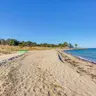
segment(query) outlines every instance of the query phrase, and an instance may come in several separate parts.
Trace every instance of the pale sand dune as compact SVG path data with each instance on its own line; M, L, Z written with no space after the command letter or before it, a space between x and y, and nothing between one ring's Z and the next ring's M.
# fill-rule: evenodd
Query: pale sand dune
M45 51L36 51L30 52L26 54L21 58L17 60L12 63L5 66L1 66L0 69L0 96L96 96L96 83L87 75L82 75L82 76L76 71L76 67L74 68L68 63L65 60L64 63L59 60L58 56L58 52L54 50L47 50Z

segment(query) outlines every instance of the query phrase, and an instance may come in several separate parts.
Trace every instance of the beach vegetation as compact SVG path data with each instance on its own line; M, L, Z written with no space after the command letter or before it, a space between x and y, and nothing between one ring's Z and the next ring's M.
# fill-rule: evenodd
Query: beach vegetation
M79 47L78 46L78 44L75 44L75 48Z
M15 39L9 39L11 38L4 40L6 39L0 39L0 45L5 45L14 46L18 46L22 48L25 47L44 47L48 48L46 47L51 48L58 48L56 47L63 48L73 48L73 45L70 43L66 42L57 44L53 44L43 43L37 44L36 42L28 41L19 41ZM78 46L76 45L75 45L76 47Z
M68 47L70 45L66 42L64 42L63 45L64 47Z
M69 48L74 48L74 47L70 42L69 44Z

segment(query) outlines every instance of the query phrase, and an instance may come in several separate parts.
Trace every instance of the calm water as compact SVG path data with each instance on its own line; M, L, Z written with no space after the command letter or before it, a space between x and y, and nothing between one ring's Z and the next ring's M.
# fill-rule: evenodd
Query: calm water
M71 54L71 55L79 57L84 59L87 60L94 62L96 62L96 48L88 48L90 49L82 50L67 50L64 52Z

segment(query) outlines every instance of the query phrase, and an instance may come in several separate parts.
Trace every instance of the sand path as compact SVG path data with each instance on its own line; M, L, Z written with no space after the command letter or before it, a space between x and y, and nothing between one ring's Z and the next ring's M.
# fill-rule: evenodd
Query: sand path
M27 53L27 54L18 60L14 62L11 63L13 64L9 64L5 66L1 66L0 69L0 96L96 96L96 83L94 83L91 79L86 76L81 76L66 63L64 63L59 60L57 51L53 50L48 50L44 51L35 51Z

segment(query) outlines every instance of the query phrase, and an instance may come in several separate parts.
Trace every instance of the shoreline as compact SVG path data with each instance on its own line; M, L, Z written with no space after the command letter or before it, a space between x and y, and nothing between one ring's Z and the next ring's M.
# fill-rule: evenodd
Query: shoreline
M67 50L62 50L62 52L63 52L74 57L83 61L88 62L94 64L96 64L96 61L93 61L88 59L81 56L75 56L69 53L65 52ZM70 50L74 50L76 49L72 49Z
M59 53L63 62L64 63L68 63L68 65L69 65L75 70L76 68L76 72L80 74L81 74L85 75L83 74L88 75L88 78L89 76L92 80L93 81L96 83L96 70L95 72L96 68L96 63L92 62L89 61L75 56L68 54L65 52L63 51L65 50L61 50L60 52L59 50Z

